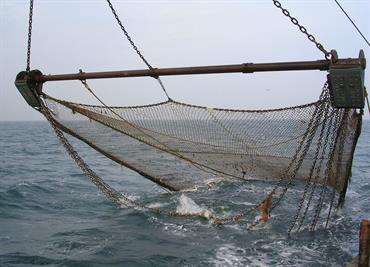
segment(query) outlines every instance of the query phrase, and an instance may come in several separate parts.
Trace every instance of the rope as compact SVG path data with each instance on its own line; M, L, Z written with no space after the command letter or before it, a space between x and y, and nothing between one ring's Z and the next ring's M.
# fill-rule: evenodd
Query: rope
M370 43L369 42L361 31L354 22L348 14L340 4L337 0L334 0L335 2L345 15L355 28L357 31L361 36L367 44L369 47L370 45Z
M370 106L368 94L366 87L364 89L365 97L368 108L368 111L370 115Z

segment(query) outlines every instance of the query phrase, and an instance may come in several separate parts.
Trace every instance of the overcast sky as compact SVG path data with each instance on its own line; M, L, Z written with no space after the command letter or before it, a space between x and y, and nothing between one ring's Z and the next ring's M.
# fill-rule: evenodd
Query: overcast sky
M238 1L123 1L112 0L117 12L143 54L154 67L166 67L269 62L311 60L323 59L323 55L273 4L271 0ZM75 73L82 68L85 72L146 68L122 34L105 0L57 0L34 0L34 15L31 68L40 70L45 74ZM163 77L169 94L173 99L194 104L216 107L254 109L284 107L316 101L326 78L326 73L318 71L302 71L279 73L233 74ZM29 120L43 119L39 113L28 106L14 86L14 80L17 73L25 69L29 1L0 0L0 121ZM370 49L332 0L281 1L282 5L288 9L324 46L327 50L336 49L340 57L357 57L361 48L370 59ZM128 78L88 81L96 93L108 104L121 106L145 104L165 100L165 96L153 78ZM51 95L84 103L95 103L91 96L85 92L79 81L46 83L44 90ZM370 0L341 0L340 2L366 36L370 40ZM369 66L365 81L369 88Z

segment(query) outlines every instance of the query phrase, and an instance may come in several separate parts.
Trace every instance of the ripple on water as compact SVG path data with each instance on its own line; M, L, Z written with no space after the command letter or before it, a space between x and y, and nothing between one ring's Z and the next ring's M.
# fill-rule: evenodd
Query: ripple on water
M353 175L344 207L337 213L327 231L321 226L314 235L305 229L288 237L285 233L286 228L295 212L297 200L302 193L302 187L296 186L289 193L288 198L267 223L252 231L246 231L245 221L216 225L204 219L184 218L173 218L126 208L116 209L75 166L60 147L47 124L22 124L4 127L0 122L0 266L187 266L341 266L357 253L358 220L369 215L370 188L367 181L370 176L370 156L368 152L370 136L370 123L366 122L358 146L353 166ZM181 193L167 193L138 176L103 159L84 145L76 143L77 147L97 171L115 188L152 207L192 212L203 210L218 214L233 214L248 208L272 188L267 182L257 182L250 184L224 182L218 183L211 189L200 188L195 192L186 192L181 199ZM259 214L253 214L250 219L258 218ZM30 132L34 133L30 141Z

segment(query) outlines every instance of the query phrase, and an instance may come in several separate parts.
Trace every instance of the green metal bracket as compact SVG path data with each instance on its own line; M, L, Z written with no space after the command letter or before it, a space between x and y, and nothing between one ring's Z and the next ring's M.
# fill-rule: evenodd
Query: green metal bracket
M339 62L341 63L336 63L334 58L333 62L330 66L329 72L330 92L332 100L333 106L337 108L356 108L363 109L365 104L365 96L364 75L364 71L366 67L366 60L363 52L361 49L360 54L358 59L350 59Z
M37 110L39 110L41 107L39 94L42 84L35 81L34 78L37 75L42 75L41 71L36 70L34 70L30 72L23 71L21 72L16 76L15 85L21 94L29 105Z

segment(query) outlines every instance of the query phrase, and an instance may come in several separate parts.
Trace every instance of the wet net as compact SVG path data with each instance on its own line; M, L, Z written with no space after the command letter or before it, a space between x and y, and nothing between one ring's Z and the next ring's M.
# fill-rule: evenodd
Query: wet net
M81 169L102 192L117 205L124 205L166 215L203 217L218 223L240 220L247 217L252 219L249 228L268 220L271 212L282 203L282 199L295 183L300 183L304 187L288 232L299 230L307 217L311 218L309 229L314 231L324 206L328 208L324 215L327 227L334 203L343 203L351 173L351 167L355 146L361 130L361 115L354 109L334 108L331 101L336 102L336 107L363 107L363 70L366 66L363 51L353 63L350 58L339 64L335 50L328 52L277 0L272 1L325 56L326 60L330 60L330 73L337 89L329 88L329 82L325 83L318 101L304 105L286 108L266 110L243 110L212 108L192 105L175 101L170 98L160 76L140 51L124 26L111 2L107 2L120 28L134 50L150 71L150 75L157 80L169 101L144 106L116 107L107 106L95 95L84 79L80 80L102 105L86 105L54 98L42 92L42 82L36 82L36 77L44 76L39 70L30 71L33 1L30 5L26 72L20 72L16 79L16 86L29 105L43 113L68 153ZM136 172L142 176L171 191L193 190L198 188L207 187L224 180L251 183L256 180L271 181L272 187L263 197L235 215L215 215L200 209L196 212L166 210L139 203L113 188L97 175L80 156L65 136L64 132L78 138L110 159ZM56 80L64 80L66 75L60 75ZM255 212L261 212L261 216L255 216ZM285 67L278 70L289 70L284 63ZM241 72L249 72L246 67ZM125 77L135 77L126 73Z
M173 100L145 106L115 107L78 104L44 95L45 110L49 115L49 119L55 127L81 140L109 158L167 189L176 191L194 189L227 179L249 182L256 180L274 180L276 185L266 197L256 204L255 209L262 209L267 214L277 206L291 185L296 181L305 183L304 192L299 203L295 220L297 220L304 207L308 208L314 195L321 204L325 198L331 202L330 209L334 202L339 203L343 202L351 172L352 157L361 126L361 117L354 109L338 109L332 107L327 85L326 83L318 101L310 104L286 108L267 110L241 110L210 108L177 102Z

